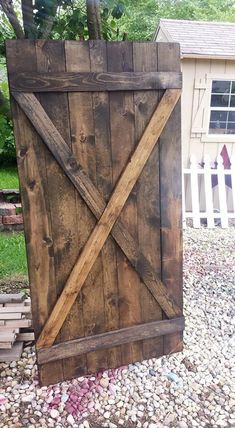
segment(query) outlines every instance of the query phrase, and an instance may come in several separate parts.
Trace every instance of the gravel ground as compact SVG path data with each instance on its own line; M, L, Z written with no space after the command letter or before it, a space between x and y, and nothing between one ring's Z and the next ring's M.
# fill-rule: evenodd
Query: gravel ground
M0 427L41 427L77 427L81 428L98 427L140 427L147 428L235 427L235 320L234 316L235 242L235 228L224 230L218 229L212 230L196 230L190 229L185 232L184 297L186 328L184 336L185 347L183 353L146 361L123 368L102 373L88 379L80 378L50 387L38 388L34 349L27 346L20 361L9 364L0 364Z

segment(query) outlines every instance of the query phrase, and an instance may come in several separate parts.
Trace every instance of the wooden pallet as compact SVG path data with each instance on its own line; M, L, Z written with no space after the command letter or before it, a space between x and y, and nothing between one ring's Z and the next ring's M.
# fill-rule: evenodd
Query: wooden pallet
M30 341L34 340L34 333L24 330L32 327L31 314L31 303L29 298L25 298L23 294L19 293L17 294L1 294L0 297L0 362L6 362L19 359L21 355L24 341Z

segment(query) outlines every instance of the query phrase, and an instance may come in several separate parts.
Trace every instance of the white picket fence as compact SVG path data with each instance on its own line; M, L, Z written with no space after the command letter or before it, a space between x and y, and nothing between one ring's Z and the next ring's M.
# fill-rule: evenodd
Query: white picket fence
M231 169L224 169L222 156L217 157L217 169L215 164L211 163L209 156L205 156L204 161L204 167L201 167L195 156L191 156L191 161L190 168L183 169L183 226L186 227L187 223L187 219L191 219L191 222L194 228L199 228L206 225L209 228L214 228L217 224L223 228L228 228L231 223L230 219L235 219L235 158L231 162ZM225 184L225 176L230 176L232 187L230 188ZM217 176L218 184L212 188L212 175Z

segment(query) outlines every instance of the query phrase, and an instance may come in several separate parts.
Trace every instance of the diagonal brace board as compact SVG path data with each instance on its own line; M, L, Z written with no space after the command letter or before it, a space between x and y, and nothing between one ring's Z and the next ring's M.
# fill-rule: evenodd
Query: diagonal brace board
M74 157L72 152L67 145L58 131L55 127L37 99L33 94L19 94L14 92L12 93L24 112L30 120L39 134L43 139L48 148L80 194L87 205L98 220L101 216L105 208L106 203L101 195L83 169ZM137 242L129 232L120 219L118 219L111 232L113 237L132 265L136 270L147 287L155 299L169 318L173 318L181 315L182 311L176 303L161 280L157 276L151 264L140 250ZM22 157L20 151L18 156Z
M37 348L48 347L52 345L59 332L89 273L101 250L128 197L144 167L168 120L179 98L179 91L175 90L167 90L154 113L143 135L119 180L111 197L103 213L91 234L83 249L81 254L72 270L64 288L53 309L39 337L37 344Z

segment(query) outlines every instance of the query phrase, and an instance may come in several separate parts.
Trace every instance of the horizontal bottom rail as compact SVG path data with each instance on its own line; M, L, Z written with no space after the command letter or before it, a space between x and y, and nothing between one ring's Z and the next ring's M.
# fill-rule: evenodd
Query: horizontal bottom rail
M221 219L222 214L220 213L211 213L209 216L215 219ZM195 213L191 212L185 212L184 215L185 218L193 218L195 215ZM207 218L208 216L208 213L204 212L200 212L200 213L196 215L200 218ZM227 214L226 212L226 217L229 218L235 218L235 211L234 213L228 212Z
M183 331L184 329L184 316L168 320L156 321L138 325L104 333L77 339L54 345L48 348L42 348L37 351L38 363L41 364L76 356L101 349L104 349L128 343L170 334Z

